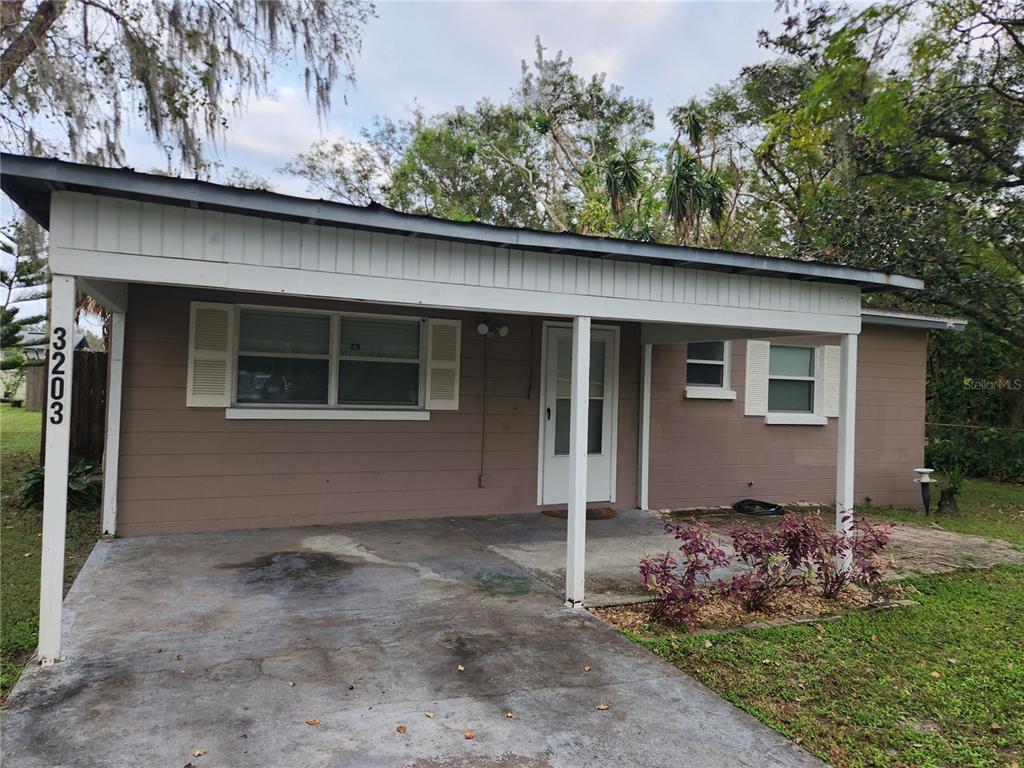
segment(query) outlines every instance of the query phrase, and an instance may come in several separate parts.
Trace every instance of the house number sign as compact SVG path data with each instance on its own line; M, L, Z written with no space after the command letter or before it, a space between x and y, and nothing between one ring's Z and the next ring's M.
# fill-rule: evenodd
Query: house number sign
M66 393L66 361L67 332L64 327L58 326L53 329L51 343L49 396L50 400L49 407L51 411L49 421L53 424L61 424L64 419L64 401Z

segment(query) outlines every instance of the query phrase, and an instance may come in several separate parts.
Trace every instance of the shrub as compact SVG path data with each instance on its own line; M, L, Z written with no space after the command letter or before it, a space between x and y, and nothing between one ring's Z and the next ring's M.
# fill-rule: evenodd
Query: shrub
M669 552L658 555L645 555L640 562L640 571L644 586L657 597L651 614L657 619L674 626L690 625L698 608L710 599L711 572L715 568L727 565L730 561L724 550L716 545L706 527L697 523L687 526L665 521L665 532L673 536L678 542L678 557Z
M747 573L734 576L724 588L723 592L737 598L747 611L756 611L785 591L801 587L804 578L796 571L802 559L803 542L783 536L781 525L778 531L754 528L745 522L732 531L731 536L736 555L748 569ZM788 536L799 537L799 531L789 529Z
M834 599L839 595L847 583L854 583L870 588L881 580L884 570L884 563L878 554L891 540L892 526L885 524L874 524L866 520L855 521L851 545L853 555L851 569L845 570L840 567L848 548L842 536L834 530L827 529L819 517L812 515L787 517L780 527L780 534L787 545L791 563L799 558L798 565L814 576L825 599Z
M71 463L68 474L68 508L73 509L86 509L96 507L100 502L102 495L102 471L99 465L81 458ZM45 471L40 465L29 470L22 475L15 496L16 504L23 508L41 505L43 501Z

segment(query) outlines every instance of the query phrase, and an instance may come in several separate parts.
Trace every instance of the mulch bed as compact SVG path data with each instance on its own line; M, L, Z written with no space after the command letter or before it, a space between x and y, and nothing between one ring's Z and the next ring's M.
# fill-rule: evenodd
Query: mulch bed
M816 594L798 591L789 592L769 603L761 611L747 612L736 598L717 596L698 610L690 631L699 634L708 634L740 629L746 629L825 621L856 611L917 604L912 601L894 599L884 603L873 603L869 592L858 587L848 585L836 600L827 600ZM686 629L662 624L651 617L652 603L646 602L618 606L590 608L593 614L616 627L638 635L654 636L670 632L686 631Z

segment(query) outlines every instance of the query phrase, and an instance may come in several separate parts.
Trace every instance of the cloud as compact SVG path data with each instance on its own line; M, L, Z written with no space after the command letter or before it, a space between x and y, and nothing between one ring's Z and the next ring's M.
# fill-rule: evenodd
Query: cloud
M264 97L251 100L241 114L231 119L229 130L224 146L230 155L233 149L268 157L286 159L299 151L303 151L323 135L315 109L308 102L304 93L292 87L282 87L275 97Z

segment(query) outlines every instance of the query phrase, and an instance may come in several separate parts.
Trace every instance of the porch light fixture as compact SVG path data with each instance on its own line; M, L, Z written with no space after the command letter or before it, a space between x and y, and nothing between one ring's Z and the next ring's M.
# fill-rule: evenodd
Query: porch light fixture
M913 471L919 476L914 480L921 485L921 496L926 516L930 515L931 496L930 487L932 480L931 475L935 469L927 468L917 468Z
M493 321L486 321L478 324L477 331L481 336L492 336L496 335L500 337L505 337L509 334L509 329L508 325L500 325Z

